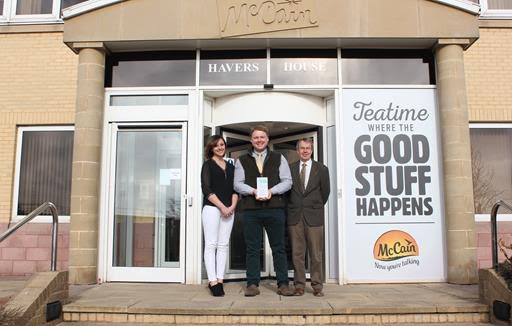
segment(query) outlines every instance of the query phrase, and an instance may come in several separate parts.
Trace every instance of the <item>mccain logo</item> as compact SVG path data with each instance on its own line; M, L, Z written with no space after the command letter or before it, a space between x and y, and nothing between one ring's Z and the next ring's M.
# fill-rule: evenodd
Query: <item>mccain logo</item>
M391 261L411 256L419 256L419 250L417 242L412 236L405 232L398 230L391 230L381 235L375 243L373 253L374 251L374 259L381 261Z
M317 0L217 0L217 7L220 26L220 33L222 37L238 36L268 32L315 27L319 26L317 15Z

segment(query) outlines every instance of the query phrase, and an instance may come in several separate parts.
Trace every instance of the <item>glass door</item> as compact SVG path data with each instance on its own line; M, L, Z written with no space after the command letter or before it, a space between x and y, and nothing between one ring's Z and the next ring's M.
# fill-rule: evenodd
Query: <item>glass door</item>
M111 152L109 198L109 256L108 281L180 282L184 282L184 257L185 253L184 242L185 219L186 145L186 123L160 125L154 124L145 125L121 124L111 124Z

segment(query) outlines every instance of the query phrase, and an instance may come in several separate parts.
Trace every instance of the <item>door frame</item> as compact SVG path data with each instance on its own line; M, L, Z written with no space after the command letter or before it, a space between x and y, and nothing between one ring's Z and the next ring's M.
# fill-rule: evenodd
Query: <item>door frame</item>
M330 239L327 231L325 239L325 252L326 258L325 263L326 283L347 284L345 277L346 257L345 252L347 247L345 241L345 218L344 214L345 198L342 194L341 186L345 177L343 160L339 157L338 153L342 152L344 146L343 135L343 119L341 103L342 98L341 94L342 84L340 78L337 86L332 87L302 86L275 86L273 90L269 92L299 94L316 96L322 99L324 113L316 116L322 116L326 119L320 123L312 123L322 128L324 136L321 140L324 147L324 160L335 155L334 165L329 167L331 171L331 193L329 200L335 202L328 207L337 211L329 214L336 214L337 222L333 231L338 234L337 239ZM236 119L232 120L224 116L219 119L215 114L217 100L226 96L249 94L256 92L261 93L261 89L248 87L221 86L199 87L201 112L201 125L211 128L212 134L216 134L216 128L233 123L240 122ZM332 141L337 149L337 153L327 153L327 134L331 127L335 127ZM331 250L337 251L337 259L332 262L327 258ZM311 123L312 121L303 121L295 116L290 116L292 122ZM341 61L341 52L338 48L338 60ZM341 65L338 64L339 75L341 75ZM269 120L260 116L260 120ZM335 270L330 274L331 267ZM244 122L254 122L249 119ZM328 219L325 227L329 225ZM285 121L279 119L275 121Z
M270 140L268 145L271 151L273 148L274 144L293 140L297 141L304 138L312 138L314 148L313 155L313 159L318 161L318 131L308 131L308 132L273 138ZM260 274L261 277L275 277L275 272L271 250L267 234L264 231L264 252L265 254L264 259L265 269ZM226 263L226 272L225 279L237 279L245 277L245 272L239 272L239 270L233 270L229 268L230 256L230 252L228 249L228 257ZM221 131L222 137L227 140L228 137L250 142L250 136L245 135L229 131ZM289 277L293 277L293 268L288 267L288 273ZM244 149L246 145L242 145L234 147L235 150L240 149ZM324 129L320 126L315 126L319 128ZM327 206L323 208L327 211ZM307 273L306 277L309 277L309 273ZM326 265L327 261L323 263Z
M153 282L184 282L185 278L185 247L186 207L186 186L187 178L186 167L187 159L186 155L187 143L187 122L156 123L140 122L142 123L127 122L123 123L109 123L110 137L110 154L108 158L109 162L108 190L108 211L107 216L108 220L107 249L107 275L106 280L112 282L120 281ZM180 204L180 240L179 267L172 267L168 266L158 267L117 267L113 266L114 219L115 188L116 176L117 140L120 129L131 131L152 131L174 129L178 126L182 133L181 182L181 186L182 192ZM154 238L155 247L154 250L158 251L156 242L161 240Z
M201 99L196 88L157 87L151 88L136 88L105 88L102 142L101 174L100 185L99 210L98 260L97 279L99 284L110 280L108 276L108 266L112 264L108 257L111 250L109 246L109 199L111 166L110 157L113 152L111 140L111 125L115 123L121 124L156 125L162 126L182 123L186 125L183 143L187 149L194 148L198 149L185 151L186 163L183 167L190 171L194 171L201 165L200 161L202 156L202 136L190 131L201 126L202 115L197 110L198 104ZM142 282L168 282L197 284L201 282L200 255L200 245L195 244L200 240L200 227L194 218L184 218L185 231L181 236L185 242L181 246L184 250L183 266L184 270L179 279L171 280L159 280L152 277L145 278ZM145 96L148 95L180 95L187 96L187 104L126 106L115 106L111 104L111 96ZM194 187L194 182L199 182L195 174L189 174L183 177L186 181L186 186L182 191L186 200L185 213L187 217L195 216L200 210L200 200L194 202L193 198L200 198L200 187Z

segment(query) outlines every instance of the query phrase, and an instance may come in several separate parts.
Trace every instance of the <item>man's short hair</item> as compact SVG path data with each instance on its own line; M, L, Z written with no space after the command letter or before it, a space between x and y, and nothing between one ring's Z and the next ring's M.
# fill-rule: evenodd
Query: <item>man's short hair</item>
M252 137L253 133L256 131L260 131L264 132L267 136L269 139L269 129L263 125L257 125L252 128L251 127L250 133L250 137Z
M314 139L308 138L301 138L303 139L299 139L296 144L296 148L298 151L301 142L305 142L310 144L311 146L312 151L314 149L313 140Z

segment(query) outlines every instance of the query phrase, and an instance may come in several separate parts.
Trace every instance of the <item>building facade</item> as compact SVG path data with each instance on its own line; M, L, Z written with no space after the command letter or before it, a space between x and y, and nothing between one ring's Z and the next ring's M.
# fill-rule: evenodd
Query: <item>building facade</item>
M326 280L339 283L447 281L457 283L476 283L477 268L489 266L490 243L486 218L493 200L511 197L509 177L510 155L507 148L510 95L509 89L511 33L509 1L373 1L282 1L172 0L24 1L4 0L0 32L0 71L5 72L0 91L1 152L0 221L4 229L48 199L56 203L62 217L59 239L59 269L69 268L72 284L119 281L200 283L204 277L202 265L201 194L199 176L205 137L221 133L228 141L228 156L234 159L248 149L248 128L262 122L271 129L271 147L293 161L295 140L308 136L315 141L315 157L330 168L332 193L326 208ZM1 275L19 275L47 269L49 262L50 223L42 216L1 244ZM244 278L244 244L239 213L231 239L227 278ZM262 277L274 275L267 243L262 247Z

